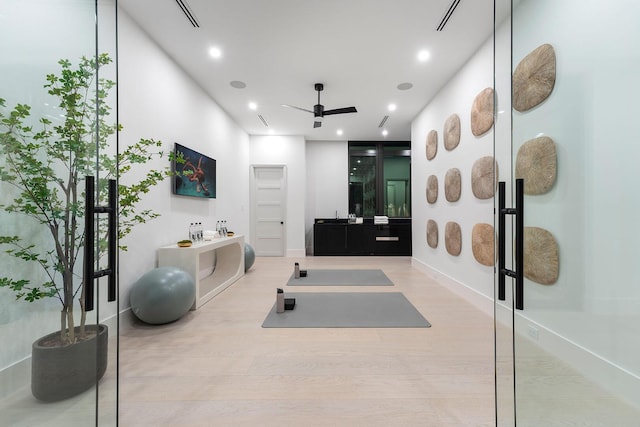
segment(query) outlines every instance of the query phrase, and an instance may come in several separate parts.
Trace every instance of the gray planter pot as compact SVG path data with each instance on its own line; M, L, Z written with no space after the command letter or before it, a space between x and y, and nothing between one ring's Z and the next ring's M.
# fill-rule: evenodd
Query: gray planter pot
M60 332L53 333L43 337L34 342L32 346L32 362L31 387L33 396L42 401L50 402L62 400L76 395L94 386L102 377L106 371L108 356L108 327L101 324L97 335L85 341L62 347L49 347L41 344ZM95 325L86 326L87 331L97 330Z

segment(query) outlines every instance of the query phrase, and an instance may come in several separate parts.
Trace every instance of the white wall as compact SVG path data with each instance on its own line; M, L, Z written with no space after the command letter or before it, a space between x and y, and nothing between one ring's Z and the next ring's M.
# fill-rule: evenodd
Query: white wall
M306 152L305 139L301 136L250 136L250 165L285 165L287 169L287 179L286 186L287 190L286 213L285 223L286 227L286 256L293 257L305 256L305 204L306 178ZM249 166L246 166L244 173L249 177ZM242 190L248 193L250 189L248 185Z
M307 254L313 255L313 226L315 218L333 218L337 215L344 219L348 214L348 141L307 141L306 146L307 181L306 198L306 210L305 229Z
M214 229L217 220L227 220L229 229L249 237L249 136L166 55L122 10L119 21L119 115L124 128L119 143L126 146L141 138L153 138L163 141L163 150L168 153L177 142L216 159L217 169L217 199L200 199L173 195L170 180L166 180L144 196L142 207L161 213L161 217L138 227L124 241L130 250L120 255L120 267L121 307L127 307L130 286L143 274L156 266L156 248L187 237L189 222L201 222L206 229ZM123 177L123 181L134 180L145 172L141 169ZM147 166L160 169L169 164L166 158Z
M440 280L465 286L485 297L480 299L484 309L490 310L489 299L493 297L493 268L479 264L473 256L471 245L471 234L475 223L487 223L493 225L493 199L480 200L473 195L471 185L471 171L474 162L481 157L493 155L493 129L479 137L473 136L470 126L470 112L475 96L487 87L493 87L493 41L489 40L465 65L434 98L412 122L412 180L413 254L414 264L425 267ZM459 145L453 151L447 151L443 144L443 129L446 118L455 113L461 118L461 136ZM461 171L462 185L461 196L458 202L448 202L444 195L444 177L449 168L457 168ZM462 231L462 249L459 256L452 256L446 250L444 240L445 224L450 221L458 222ZM438 223L439 239L437 248L428 247L426 240L426 224L430 218ZM438 132L438 147L436 157L429 161L426 157L426 136L432 128ZM432 174L437 176L439 193L436 203L430 205L426 199L426 180Z

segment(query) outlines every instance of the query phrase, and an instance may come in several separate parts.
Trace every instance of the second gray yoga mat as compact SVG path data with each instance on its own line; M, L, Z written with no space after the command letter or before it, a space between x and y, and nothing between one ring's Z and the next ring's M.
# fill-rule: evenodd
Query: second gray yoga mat
M384 286L393 286L393 284L381 269L313 269L307 271L307 276L295 279L293 273L286 285L289 286Z

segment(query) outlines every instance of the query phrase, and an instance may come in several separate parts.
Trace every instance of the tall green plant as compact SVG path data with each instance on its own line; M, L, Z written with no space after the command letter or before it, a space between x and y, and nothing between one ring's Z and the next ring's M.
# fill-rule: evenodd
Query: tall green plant
M85 336L86 313L83 299L85 287L92 279L86 281L76 267L84 242L84 175L95 175L97 158L100 164L99 199L105 200L106 179L115 179L156 157L162 157L161 142L143 138L116 155L109 152L109 142L112 136L121 129L118 124L108 121L111 109L106 100L116 82L99 77L99 70L113 61L106 53L94 58L83 57L75 67L69 60L59 60L60 73L47 75L44 87L57 100L63 119L55 123L47 117L31 119L31 106L17 103L7 114L5 100L0 97L0 180L14 189L15 198L0 208L10 214L18 214L31 218L49 237L50 246L37 245L28 239L29 227L22 227L16 235L0 235L0 245L5 246L5 253L23 262L35 264L46 275L43 283L33 283L30 278L17 277L9 271L0 272L0 287L8 288L15 292L16 299L31 302L45 298L57 298L62 306L60 320L60 337L63 344L72 343ZM171 173L168 166L161 170L148 170L145 176L134 184L126 185L119 181L119 238L125 237L135 226L158 216L154 211L137 209L142 196ZM78 297L81 310L79 336L75 335L74 301ZM99 228L98 241L104 244L104 229Z

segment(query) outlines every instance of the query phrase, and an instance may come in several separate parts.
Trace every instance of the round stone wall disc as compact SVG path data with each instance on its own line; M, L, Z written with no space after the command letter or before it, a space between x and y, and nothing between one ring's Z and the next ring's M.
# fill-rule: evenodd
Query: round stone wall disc
M426 196L428 203L432 204L437 201L438 193L438 178L434 175L430 175L428 178L427 183Z
M475 259L481 264L487 266L494 266L495 262L495 232L492 225L484 223L479 223L474 225L472 232L472 251Z
M446 249L448 253L454 256L458 256L461 252L462 242L462 236L461 229L459 224L455 222L448 222L445 227L445 243Z
M550 232L544 229L537 227L525 227L524 232L524 276L529 279L537 283L547 285L553 284L557 281L559 274L559 250L556 240Z
M516 178L524 178L524 193L530 195L537 195L545 193L552 187L556 179L557 173L557 157L555 143L551 138L543 136L525 142L519 149L517 154L515 172Z
M444 185L445 195L446 200L450 202L455 202L460 199L461 191L461 174L459 169L455 168L450 168L447 172L445 176L445 181Z
M490 130L494 122L494 93L493 88L485 88L475 97L471 110L471 129L474 136L479 136Z
M434 159L437 153L437 130L430 130L427 136L426 147L426 157L428 161Z
M492 156L486 156L477 160L472 167L472 191L476 198L483 199L488 199L494 196L498 178L498 165Z
M426 235L428 245L432 248L437 248L438 244L438 227L437 223L433 220L428 220L427 224L427 228Z
M444 145L445 149L450 151L456 148L460 141L461 128L460 127L460 119L457 114L453 114L447 118L444 127Z
M531 52L518 63L513 75L513 108L521 112L527 111L543 102L551 93L555 85L556 73L556 57L554 49L550 44L543 44Z

